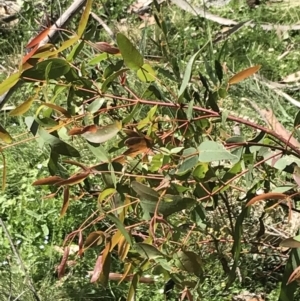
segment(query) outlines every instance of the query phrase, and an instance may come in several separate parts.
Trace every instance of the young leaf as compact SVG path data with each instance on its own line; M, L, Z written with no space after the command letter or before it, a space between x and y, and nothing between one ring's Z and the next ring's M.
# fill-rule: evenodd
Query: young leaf
M86 5L80 21L79 24L78 28L77 33L79 37L80 38L81 38L84 32L87 25L93 1L91 0L87 0L86 3Z
M189 61L186 67L182 82L180 89L178 93L178 102L181 103L182 98L185 91L187 87L191 77L192 73L192 69L195 61L199 55L201 50L200 50L194 54Z
M6 92L18 82L21 75L21 73L16 73L12 75L11 75L0 84L0 95L2 95Z
M60 217L63 217L65 214L69 205L69 199L70 201L69 195L70 197L69 192L69 186L65 186L63 192L63 205L60 212Z
M61 177L57 176L51 176L46 178L40 179L31 184L34 186L47 185L52 185L57 183L63 180Z
M102 244L103 241L104 243L105 237L105 233L101 231L94 231L90 233L89 234L84 243L84 247L86 248L90 248Z
M0 125L0 139L4 141L5 143L10 144L12 142L12 138L8 132Z
M117 36L117 43L119 48L125 64L129 69L134 70L139 70L143 65L144 64L144 60L142 56L127 37L120 33L118 33Z
M137 71L137 75L140 80L144 82L152 82L156 80L156 73L149 64L145 64Z
M231 85L238 83L254 74L255 73L261 68L261 65L257 65L244 70L238 73L229 79L228 84Z
M45 143L51 146L52 152L54 152L58 154L73 157L80 157L80 154L75 148L61 140L55 136L48 133L48 132L41 128L39 128L38 132L40 137L43 139Z
M31 48L38 45L39 43L49 35L51 28L51 27L47 28L46 28L42 31L26 45L26 48Z
M246 204L246 207L250 206L254 204L259 201L263 200L272 199L280 200L282 199L286 199L288 196L282 193L278 193L270 192L269 193L265 193L254 197Z
M102 255L99 255L96 261L93 272L90 282L92 283L97 282L97 281L99 278L102 271Z
M151 259L155 259L159 257L164 257L164 253L163 255L160 251L150 244L144 243L139 243L135 245L136 250L141 254L145 256L146 258Z
M232 154L228 151L226 150L222 144L212 141L204 141L204 142L200 144L198 148L199 154L199 161L202 162L210 162L222 160L230 160L234 161L238 160L238 157Z
M9 113L10 116L18 116L22 115L27 112L30 108L34 100L34 97L30 97L30 98L21 104Z
M103 143L115 137L122 127L122 126L121 122L117 121L115 123L101 127L98 127L96 131L97 132L91 131L92 132L86 131L82 134L82 138L83 137L90 142L95 143Z

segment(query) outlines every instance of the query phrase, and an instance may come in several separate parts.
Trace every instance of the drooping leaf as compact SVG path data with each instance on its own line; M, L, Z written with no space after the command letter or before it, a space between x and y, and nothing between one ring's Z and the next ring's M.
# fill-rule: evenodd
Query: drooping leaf
M102 52L103 52L110 54L114 54L112 55L120 53L120 50L117 48L113 46L112 46L106 42L96 42L96 43L92 45L98 50Z
M21 74L21 73L18 72L11 75L0 84L0 95L2 95L6 92L18 82L20 78Z
M111 252L108 250L110 250L109 245L107 245L103 253L102 258L102 269L99 280L103 287L107 287L108 283L110 270L111 260Z
M122 76L123 73L129 70L130 69L125 68L120 70L119 70L116 72L107 77L103 83L102 83L101 87L101 91L104 93L106 92L108 88L110 83L114 80L120 76Z
M117 39L117 43L119 48L125 64L129 69L136 70L140 69L143 65L144 64L144 60L142 56L127 37L121 33L118 33L116 39Z
M70 186L65 186L63 190L63 205L60 212L60 217L63 217L65 214L69 205L70 198L69 187Z
M124 224L114 215L110 213L109 212L106 216L113 222L121 233L125 238L127 242L131 245L133 244L131 236L125 228Z
M280 200L282 199L286 199L288 196L286 194L280 193L269 192L267 193L261 194L256 196L249 201L246 205L246 206L250 206L254 204L259 201L263 200L274 199Z
M131 185L133 189L138 195L139 196L143 198L153 202L157 202L159 198L159 194L153 189L145 185L135 181L131 183Z
M293 272L290 276L287 282L287 286L288 285L293 282L296 281L299 283L300 273L300 266L298 266Z
M80 38L81 38L86 28L88 21L92 6L93 1L91 0L87 0L86 3L84 11L81 17L81 19L79 23L77 33L79 37Z
M156 80L156 73L153 69L149 64L145 64L137 71L137 75L139 79L143 82L152 82Z
M94 268L92 276L90 282L92 283L97 282L99 278L102 271L102 255L99 255L97 258Z
M74 175L69 178L55 183L56 186L70 185L74 185L80 183L86 178L88 177L91 172L90 170L87 170L80 173L78 173Z
M212 141L206 141L202 143L201 143L198 148L199 154L199 161L202 162L210 162L222 160L230 160L237 161L238 157L232 154L228 151L226 150L222 144Z
M135 246L136 250L141 254L147 258L150 259L155 259L159 257L164 257L164 253L163 255L157 248L150 244L144 243L137 243Z
M122 126L121 122L117 121L116 122L105 126L99 127L98 127L96 131L85 131L82 135L85 139L93 143L102 143L107 141L115 137L118 133L122 127Z
M67 262L68 257L70 252L70 248L69 247L65 247L63 255L61 262L58 267L57 270L59 280L60 279L64 276L65 272L65 269Z
M300 123L300 110L299 110L295 118L294 123L294 127L297 127Z
M140 274L138 273L136 273L133 277L128 293L128 295L126 301L135 301L136 299L136 295L137 285L139 281L140 277Z
M195 62L195 61L199 55L201 50L200 50L194 54L190 59L186 67L185 71L181 85L180 89L178 93L178 102L181 104L183 95L189 83L192 73L193 66Z
M258 71L261 67L261 65L257 65L246 69L236 74L232 77L229 79L228 84L231 85L238 83L247 78L251 76Z
M94 231L90 233L89 234L85 241L84 242L84 248L90 248L96 246L97 246L103 243L105 239L105 233L101 231Z
M123 235L119 241L118 246L118 255L120 260L123 261L125 260L127 255L130 248L130 244L128 244L128 243L124 236Z
M6 159L4 154L3 151L0 151L2 156L3 169L2 174L2 191L5 191L6 185L6 176L7 168Z
M9 114L11 116L18 116L22 115L27 112L30 108L34 100L34 97L30 97L30 98L11 111Z
M36 181L32 183L33 186L48 185L52 185L57 183L63 180L61 177L57 176L51 176L49 177L43 178Z
M192 169L197 165L198 161L198 152L196 148L190 147L192 148L185 149L182 154L183 159L178 168L177 174L183 174Z
M57 79L64 75L70 71L70 65L66 60L59 58L52 58L45 60L36 64L36 66L30 69L26 70L22 73L22 78L25 79L32 81L33 80L37 80L42 81L48 79ZM46 74L46 69L48 72ZM47 66L48 68L50 69L47 70Z
M48 132L41 128L39 128L38 132L40 137L43 139L45 143L51 146L52 151L58 154L73 157L80 157L80 153L73 147L60 139L51 134L48 133Z
M4 142L8 144L12 143L12 138L8 132L0 125L0 139L4 141Z
M295 282L289 283L290 278L293 272L296 268L300 266L300 251L297 247L297 249L292 249L290 253L289 252L289 257L287 262L285 266L285 270L283 276L281 284L280 293L278 300L279 301L294 301L295 293L298 286L299 285Z
M69 112L65 109L60 106L50 103L43 103L40 107L39 109L44 107L45 106L50 108L58 112L59 112L65 116L65 117L70 118L71 118L71 116Z
M280 245L281 247L292 248L300 248L300 235L294 237L292 237L285 239L282 241L281 241Z
M195 253L191 251L180 251L174 255L175 263L176 267L190 273L194 273L196 276L201 277L203 274L202 261L200 256Z

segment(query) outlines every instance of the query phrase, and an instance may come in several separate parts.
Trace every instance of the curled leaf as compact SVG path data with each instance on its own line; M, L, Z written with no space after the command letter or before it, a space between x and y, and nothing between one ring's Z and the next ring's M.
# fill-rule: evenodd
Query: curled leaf
M81 182L90 174L90 170L88 170L81 173L76 174L65 180L60 181L56 183L57 186L68 185L73 185L77 184Z
M109 44L105 42L98 42L94 44L95 48L100 51L103 52L110 54L116 54L120 53L120 50L116 47L112 46Z
M69 205L69 186L65 186L64 188L63 195L63 205L61 209L60 215L62 218L65 214Z
M63 180L64 179L58 176L51 176L49 177L45 177L47 178L40 179L36 181L32 184L33 186L48 185L52 185L57 183Z
M269 193L262 194L255 197L250 200L246 205L246 207L250 206L254 204L259 201L263 200L272 199L278 199L276 200L286 199L288 196L284 194L280 193L269 192Z

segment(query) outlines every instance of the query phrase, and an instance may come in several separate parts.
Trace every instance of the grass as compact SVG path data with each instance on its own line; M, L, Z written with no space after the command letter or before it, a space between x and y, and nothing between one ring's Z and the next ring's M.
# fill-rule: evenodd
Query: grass
M71 204L69 214L63 219L58 218L61 205L61 199L41 200L48 191L34 188L30 185L35 179L47 174L47 150L37 148L33 141L9 149L5 152L8 170L6 191L0 194L0 215L7 225L10 234L27 268L28 277L32 278L43 300L50 300L49 296L59 300L92 300L101 293L103 300L116 300L123 295L129 284L118 286L114 283L105 291L100 287L91 285L86 275L86 270L93 270L93 259L99 250L88 253L79 266L70 269L70 277L59 282L55 277L54 266L58 264L61 256L53 250L54 246L60 245L67 234L74 230L87 213L94 210L93 200L85 199L80 203ZM220 63L226 63L228 70L227 78L252 65L263 65L260 74L272 81L278 81L286 76L299 70L297 62L300 54L300 34L296 31L284 32L266 31L259 28L245 27L224 42L208 45L197 63L197 71L205 71L205 60L210 62L221 56ZM144 55L161 56L161 42L166 43L168 56L180 58L181 71L189 58L209 40L213 39L220 31L220 26L184 12L173 6L164 5L160 16L165 23L167 36L154 26L139 29L140 21L136 16L126 14L126 7L130 4L115 1L107 4L106 9L102 9L99 4L97 13L106 15L107 23L112 27L127 33L141 49ZM254 79L250 79L232 89L230 96L222 102L222 108L230 112L257 120L257 113L252 110L245 98L250 99L262 108L272 108L279 121L290 130L293 126L293 118L299 110ZM205 265L206 271L213 271L202 285L203 294L200 300L230 300L232 295L246 289L258 292L268 292L270 301L277 300L279 277L272 281L253 280L253 270L259 271L261 262L257 262L249 255L241 264L246 281L243 284L236 282L230 290L224 293L224 285L226 278L223 274L221 265L215 265L213 255ZM258 23L287 24L295 24L299 22L300 6L293 6L292 10L278 4L269 6L263 4L252 11L245 6L237 8L233 5L222 9L218 8L214 12L221 16L238 21L253 20ZM0 75L3 80L16 64L14 58L21 53L22 47L32 35L30 30L35 26L31 14L36 13L35 8L27 1L20 24L7 35L2 34L0 63L5 64L7 71ZM10 272L14 276L13 295L24 292L25 300L32 299L27 287L23 285L15 256L12 252L7 237L1 235L0 243L3 247L0 252L0 270L6 280L1 282L0 291L6 291L10 283L7 276ZM2 115L1 124L10 130L11 134L15 137L26 132L26 126L20 118L12 118ZM162 300L158 289L163 287L164 280L160 280L153 288L141 286L140 295L155 300ZM9 102L15 105L21 102L24 97L24 92L15 94ZM172 68L162 59L155 64L167 70ZM102 31L97 38L110 41ZM291 95L297 99L300 92L296 92ZM128 22L121 24L121 18L126 18ZM115 263L115 269L123 269ZM287 51L287 56L280 57ZM10 261L5 260L10 255ZM250 131L249 136L255 134Z

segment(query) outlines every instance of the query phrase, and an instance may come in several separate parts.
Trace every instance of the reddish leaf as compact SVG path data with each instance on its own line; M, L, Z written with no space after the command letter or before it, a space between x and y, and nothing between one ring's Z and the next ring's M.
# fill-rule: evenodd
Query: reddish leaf
M77 166L81 168L86 171L90 169L89 168L81 163L79 162L78 162L71 160L63 160L63 162L69 164Z
M70 118L71 118L71 116L69 112L65 109L61 107L51 103L43 103L42 106L46 106L55 110L56 111L57 111L64 115L65 117Z
M46 185L50 185L55 184L63 180L64 179L58 176L51 176L46 178L40 179L36 181L31 185L35 186Z
M300 277L300 266L298 266L293 272L290 276L287 282L287 285L295 281L298 281L296 282L300 281L298 280Z
M96 282L99 278L102 270L102 255L99 255L97 259L96 263L94 267L93 273L90 281L92 283Z
M94 44L95 48L102 52L104 52L110 54L118 54L120 53L119 49L105 42L98 42Z
M277 199L281 200L282 199L286 199L288 196L284 194L280 193L274 193L270 192L268 193L262 194L255 197L250 200L246 205L247 206L245 207L250 206L259 201L269 199Z
M63 205L61 209L60 215L61 217L65 215L66 212L69 205L69 186L65 186L64 188L63 195Z
M36 52L38 48L38 45L35 46L35 47L30 50L30 52L25 55L22 60L22 65L24 65Z
M69 247L65 247L64 253L60 264L57 269L58 275L58 277L59 279L63 277L65 273L65 268L69 254L70 249Z
M68 179L64 180L61 181L56 183L57 186L68 185L73 185L77 184L81 182L86 178L87 178L90 173L90 170L87 170L87 171L80 173L76 174L72 176Z
M26 45L26 48L31 48L35 46L38 46L39 43L48 36L49 32L50 34L51 27L47 27L49 28L46 28L41 32Z
M94 125L89 125L85 127L81 128L77 127L71 129L68 133L68 135L72 136L73 135L80 135L86 133L86 132L95 133L97 132L97 126L93 124Z
M78 249L78 254L81 258L83 255L83 238L82 231L79 231L78 236L79 236L78 240L78 244L79 250Z

